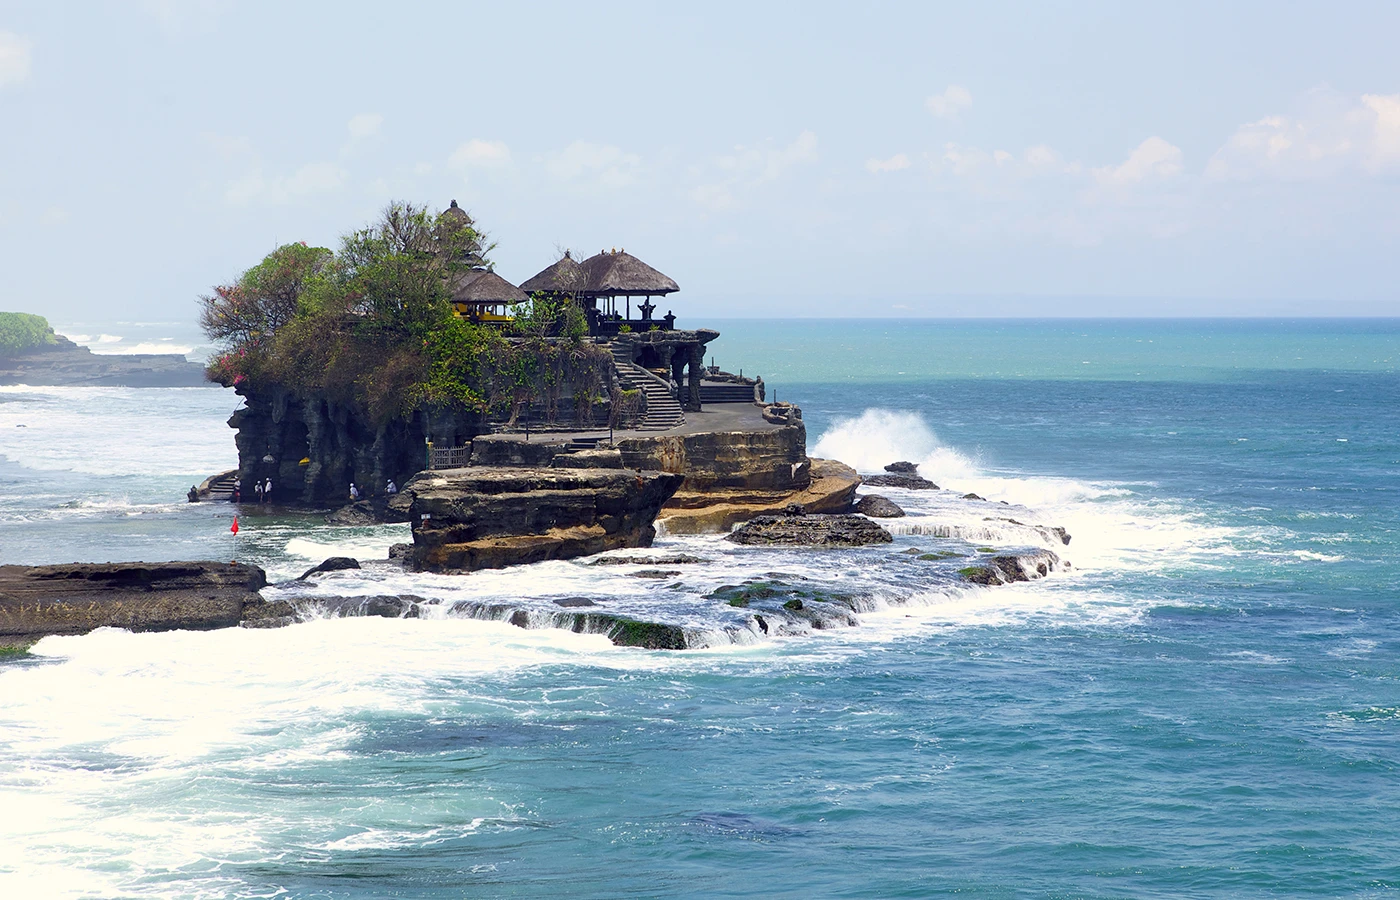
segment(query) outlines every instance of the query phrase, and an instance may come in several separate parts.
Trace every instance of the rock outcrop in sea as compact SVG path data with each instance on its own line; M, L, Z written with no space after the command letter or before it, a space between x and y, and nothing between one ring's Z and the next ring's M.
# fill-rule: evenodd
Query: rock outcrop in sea
M253 565L201 561L197 562L76 564L36 566L0 565L0 646L25 644L52 634L80 634L102 627L118 627L135 631L204 630L236 626L249 620L290 614L290 609L266 602L258 592L268 584L263 569Z
M893 538L891 534L872 520L861 515L838 515L797 513L772 516L767 515L754 517L729 535L727 540L744 545L821 547L842 548L892 542Z
M468 571L595 554L608 550L649 546L655 536L654 520L661 508L681 484L683 476L674 473L620 469L469 467L421 473L408 481L389 505L409 516L415 542L406 562L414 569L433 571Z

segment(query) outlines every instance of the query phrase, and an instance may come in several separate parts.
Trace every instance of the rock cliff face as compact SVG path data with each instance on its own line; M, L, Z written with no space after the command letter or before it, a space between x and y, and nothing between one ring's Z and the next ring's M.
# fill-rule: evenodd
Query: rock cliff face
M739 431L724 431L625 439L617 442L626 467L684 473L685 481L682 490L689 492L724 490L799 491L809 486L811 475L805 448L805 427L799 419L790 425L774 429Z
M466 571L587 555L613 549L649 546L655 535L653 522L661 507L677 489L684 477L675 473L606 469L475 467L424 472L409 480L390 506L410 517L415 542L406 561L410 567L432 571Z
M0 385L169 387L209 386L201 366L175 354L96 354L62 336L56 336L56 343L6 356L0 354Z
M809 513L844 513L851 510L861 478L853 469L839 462L814 458L808 461L809 483L804 489L796 491L732 490L678 491L662 511L660 521L671 534L696 534L728 531L732 526L758 515L778 513L794 503Z
M239 453L239 476L246 486L268 479L273 480L273 502L330 505L346 502L352 481L365 497L381 493L389 480L401 483L426 466L426 438L463 444L485 429L480 418L421 412L408 421L398 420L377 428L351 407L326 399L305 400L285 391L257 394L241 390L247 404L229 419L229 425L238 432L235 438ZM244 499L252 496L245 487Z
M235 626L247 619L259 618L267 605L257 592L267 584L263 571L256 566L213 562L74 564L35 566L0 565L0 646L26 643L51 634L80 634L106 625L144 632L180 629L201 630Z

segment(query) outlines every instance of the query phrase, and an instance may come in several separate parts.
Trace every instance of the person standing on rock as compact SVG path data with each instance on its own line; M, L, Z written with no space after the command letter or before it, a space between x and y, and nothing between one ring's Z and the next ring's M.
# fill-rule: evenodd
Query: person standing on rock
M398 489L394 481L392 479L388 481L386 488L386 494L391 496L397 493Z
M263 498L263 489L261 481L255 480L254 487L255 495L256 493L257 502L261 503Z
M263 486L263 502L265 503L270 502L272 490L273 490L273 484L270 478L267 478Z
M357 501L361 498L358 490L353 482L351 482L349 488L349 495L352 503Z
M231 497L233 503L241 503L241 479L235 479L233 486L233 491Z

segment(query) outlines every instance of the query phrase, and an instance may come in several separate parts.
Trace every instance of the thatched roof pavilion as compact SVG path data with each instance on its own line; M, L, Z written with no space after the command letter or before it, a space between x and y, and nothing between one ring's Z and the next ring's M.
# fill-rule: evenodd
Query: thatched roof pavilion
M528 293L540 292L572 295L585 291L588 283L588 276L582 265L573 259L569 251L565 251L564 257L521 284L521 289Z
M504 322L509 320L508 306L529 300L527 294L492 271L480 269L473 269L458 276L453 280L451 302L457 314L476 321Z
M453 303L477 303L512 304L524 302L529 299L526 293L492 271L486 270L472 270L459 277L453 285L453 293L451 299Z
M679 286L674 280L622 250L603 251L581 263L587 277L586 294L601 297L664 295L679 290Z

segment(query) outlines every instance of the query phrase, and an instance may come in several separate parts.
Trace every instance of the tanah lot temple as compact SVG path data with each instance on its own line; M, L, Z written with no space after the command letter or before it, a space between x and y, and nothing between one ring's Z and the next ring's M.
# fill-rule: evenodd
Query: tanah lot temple
M745 379L704 365L705 346L720 335L712 329L677 329L673 311L657 317L655 299L680 291L678 282L622 249L610 249L578 262L567 250L563 257L516 287L487 266L475 265L455 280L451 300L456 314L476 323L510 325L510 308L540 294L577 303L585 315L591 340L608 346L615 360L615 374L620 387L643 392L645 410L637 430L664 430L684 425L686 412L700 412L706 404L729 403L753 404L764 400L762 379ZM454 199L444 214L460 218L465 225L474 223Z
M515 399L510 407L471 411L425 406L387 423L373 423L336 398L296 393L281 386L243 386L244 405L228 422L238 433L239 469L210 478L196 493L210 498L231 492L234 480L275 482L281 501L314 507L343 501L348 485L398 485L424 493L439 480L505 479L497 488L517 484L527 468L531 484L621 477L607 470L680 475L666 487L666 527L676 533L725 528L754 514L799 505L813 512L846 510L860 478L851 469L807 458L801 409L767 396L763 380L705 365L706 347L720 335L713 329L680 327L673 311L658 315L658 301L679 292L678 282L623 250L608 250L578 261L570 253L516 286L491 269L478 248L469 248L449 289L455 314L473 322L502 328L509 342L536 340L510 332L513 310L539 296L576 304L587 324L586 347L549 387ZM529 490L507 503L489 490L480 501L498 512L457 523L449 507L412 510L416 546L427 531L485 555L492 522L523 542L520 560L578 555L559 549L579 535ZM630 514L619 507L584 529L609 535L602 544L584 542L594 553L623 538L613 533ZM617 483L621 492L586 508L635 499L630 474ZM535 551L534 526L565 535ZM647 528L626 530L627 540L650 540ZM487 566L484 556L470 563L440 563L450 568ZM472 222L455 201L444 214ZM563 470L588 470L592 475L569 476ZM372 486L370 500L387 502Z

